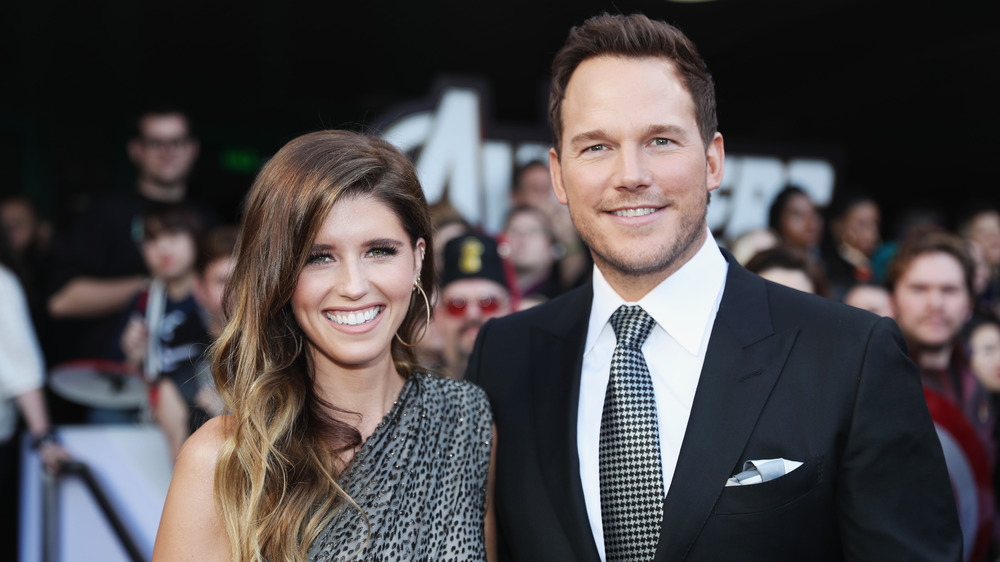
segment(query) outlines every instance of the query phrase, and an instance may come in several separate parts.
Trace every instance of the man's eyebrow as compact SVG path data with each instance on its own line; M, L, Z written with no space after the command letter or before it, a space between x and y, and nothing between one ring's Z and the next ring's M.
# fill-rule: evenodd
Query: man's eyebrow
M681 127L675 125L653 124L647 127L646 134L651 135L655 134L660 135L664 135L674 137L682 136L685 134L685 130Z
M605 140L608 135L603 129L595 129L593 130L583 132L576 135L570 139L570 144L575 145L584 144L596 141Z

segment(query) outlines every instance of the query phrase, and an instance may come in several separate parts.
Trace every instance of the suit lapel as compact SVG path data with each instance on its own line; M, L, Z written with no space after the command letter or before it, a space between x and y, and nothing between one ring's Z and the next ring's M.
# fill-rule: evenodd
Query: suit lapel
M598 562L599 558L587 516L580 475L577 448L577 418L582 358L593 292L589 284L565 298L563 309L550 313L546 323L533 327L530 340L531 374L531 412L536 433L536 447L542 475L563 529L576 552L576 559Z
M792 346L797 333L773 334L764 282L737 264L730 254L724 252L730 265L722 301L712 331L703 367L673 479L665 500L664 520L655 560L682 560L700 532L734 467L742 460L741 455Z

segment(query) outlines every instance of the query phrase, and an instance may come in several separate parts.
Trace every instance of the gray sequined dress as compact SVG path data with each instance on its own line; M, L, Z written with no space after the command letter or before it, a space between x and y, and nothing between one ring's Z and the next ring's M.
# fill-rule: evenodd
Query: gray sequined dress
M406 560L461 561L485 560L483 525L488 471L492 437L492 416L485 392L473 384L425 374L413 374L405 383L397 401L361 448L341 478L341 485L363 510L368 520L353 506L344 504L311 546L308 558L312 561L357 560L372 561Z

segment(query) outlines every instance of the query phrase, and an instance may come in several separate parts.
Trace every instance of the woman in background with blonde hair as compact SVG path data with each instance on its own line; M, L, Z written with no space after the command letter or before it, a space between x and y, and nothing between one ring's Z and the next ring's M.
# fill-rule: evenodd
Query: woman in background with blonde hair
M493 560L492 472L493 426L487 398L475 385L427 374L417 363L412 347L426 330L431 308L426 295L436 282L427 204L410 160L384 140L345 131L323 131L297 137L280 150L260 172L248 196L237 249L237 263L225 295L229 322L212 350L215 382L231 413L209 421L187 441L178 460L160 525L154 552L155 560L357 560L382 559Z

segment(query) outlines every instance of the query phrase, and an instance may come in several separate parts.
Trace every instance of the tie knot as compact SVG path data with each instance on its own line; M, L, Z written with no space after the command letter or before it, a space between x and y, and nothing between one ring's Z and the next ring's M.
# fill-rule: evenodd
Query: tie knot
M640 306L633 306L623 305L616 310L611 319L612 326L616 335L617 345L639 350L656 323Z

